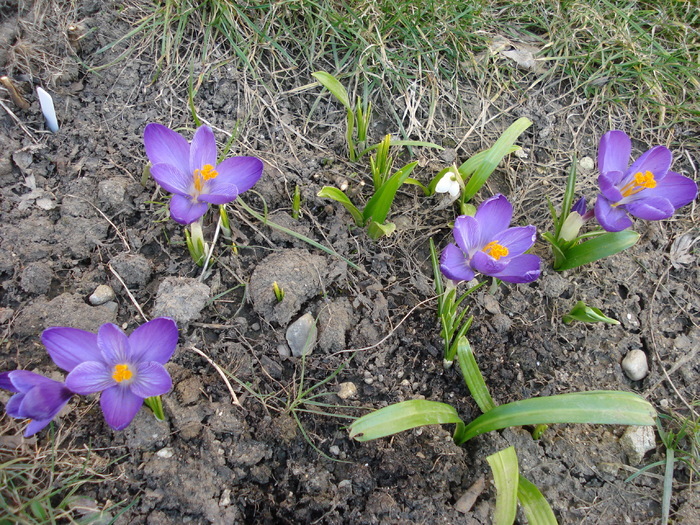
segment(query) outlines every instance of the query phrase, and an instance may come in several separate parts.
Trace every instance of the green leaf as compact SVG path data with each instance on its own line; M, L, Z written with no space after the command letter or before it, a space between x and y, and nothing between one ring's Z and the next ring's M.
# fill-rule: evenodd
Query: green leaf
M633 393L618 391L591 391L532 398L501 405L478 417L462 429L458 429L454 437L455 443L459 445L480 434L509 427L536 424L571 423L638 425L653 425L656 413L653 407L641 397Z
M362 213L365 222L371 219L380 224L384 223L399 187L403 184L418 163L417 161L408 164L399 170L386 181L374 194L369 200Z
M440 150L444 150L444 148L434 143L422 141L412 140L393 140L389 142L389 146L414 146L427 147L436 149ZM381 142L368 147L360 153L359 158L370 152L380 147L382 143Z
M411 185L419 186L423 191L425 196L429 196L429 188L416 179L410 177L405 179L404 184Z
M472 198L486 182L489 177L503 158L510 150L517 139L532 123L529 119L522 117L512 124L487 151L474 173L466 183L463 193L463 201L466 202Z
M517 495L518 493L518 499L524 510L527 520L530 525L557 525L557 520L550 506L538 488L531 482L520 474Z
M470 345L466 337L461 337L458 342L457 351L458 361L466 384L473 398L483 413L486 413L495 408L496 404L491 396L482 374L481 373Z
M519 481L519 472L517 455L513 446L512 446L486 457L486 459L492 471L497 494L493 523L495 525L512 525L515 521L517 509L517 501Z
M463 163L458 169L464 181L468 179L481 164L489 152L488 149L475 154ZM522 149L520 146L512 145L507 152L509 154ZM442 173L451 168L446 168Z
M595 322L603 322L616 325L620 325L620 322L612 318L605 316L600 309L588 306L582 301L578 301L576 304L568 314L563 316L563 321L565 324L569 324L575 320L592 323Z
M601 235L581 243L563 251L565 259L555 270L561 271L575 268L617 253L634 245L638 240L640 236L638 233L630 230L624 230L619 232L612 232Z
M325 88L329 90L348 111L352 111L348 93L341 83L334 77L327 72L319 71L312 74Z
M457 414L455 408L448 404L426 400L410 400L388 406L366 415L354 421L350 426L350 437L359 441L368 441L384 437L417 427L428 425L454 423L459 424L463 423Z
M346 195L344 192L339 189L334 187L325 186L318 192L317 196L327 198L329 198L341 203L349 212L352 216L357 226L363 227L366 224L362 214Z
M380 224L375 221L370 221L368 228L368 234L374 241L382 237L391 235L395 231L396 227L395 223L388 222L390 223Z

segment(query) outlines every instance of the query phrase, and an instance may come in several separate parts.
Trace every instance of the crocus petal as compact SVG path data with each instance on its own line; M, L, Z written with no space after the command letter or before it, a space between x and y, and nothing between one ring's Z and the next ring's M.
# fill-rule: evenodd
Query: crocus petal
M53 381L36 387L27 392L22 401L20 411L25 418L41 420L52 420L71 398L73 394L61 383Z
M456 244L467 256L472 253L480 247L481 230L479 222L473 216L461 215L456 218L454 223L453 234Z
M440 270L447 278L456 281L471 281L476 275L469 265L469 261L461 249L454 244L448 244L443 251L440 257Z
M149 123L144 130L144 144L149 161L154 165L163 163L172 165L178 170L183 173L191 173L189 170L189 164L190 146L185 138L179 134L163 125L155 123Z
M497 242L508 249L508 258L519 256L532 247L536 239L536 226L529 225L525 227L516 227L510 228L498 234L497 238Z
M512 206L505 196L498 194L488 199L481 204L476 212L475 217L480 227L480 237L479 246L484 246L495 239L495 235L505 230L509 227L513 212Z
M57 366L67 371L71 371L79 364L85 361L98 361L102 359L101 354L97 345L97 335L93 333L73 328L65 327L53 327L47 329L42 332L41 339L51 358Z
M614 171L603 173L601 173L598 178L598 183L602 193L610 202L618 202L623 198L622 194L618 186L621 182L624 174L622 172Z
M624 132L617 130L612 130L603 135L599 143L598 158L598 168L600 173L606 173L615 171L625 174L627 170L631 152L631 140Z
M655 197L645 197L646 198L636 200L625 205L626 210L633 216L646 220L661 220L671 217L675 211L673 204L668 199L659 196Z
M194 179L191 172L183 172L173 165L160 163L152 166L150 171L153 178L162 188L171 193L184 196L192 195L194 192Z
M586 212L586 201L585 196L583 196L575 202L570 211L578 213L578 214L583 216Z
M609 201L599 194L595 204L595 215L597 220L606 231L611 232L621 231L632 226L632 222L627 215L625 211L622 207L612 207Z
M140 326L131 333L128 338L131 351L131 362L144 362L153 361L164 364L172 357L178 341L178 329L176 323L172 319L161 317L152 320Z
M19 392L28 392L31 388L48 383L59 383L34 372L23 370L16 370L8 373L8 378L15 389L12 391Z
M203 202L194 202L191 198L178 195L173 195L170 202L170 214L172 219L180 224L187 225L197 220L207 212L208 208L208 204Z
M32 419L25 429L23 436L26 438L30 437L40 431L44 428L51 422L53 418L51 418L42 420Z
M13 396L9 399L5 406L5 410L7 414L11 417L16 418L27 418L21 411L22 403L26 394L25 393L21 393Z
M477 271L485 275L491 276L504 270L508 264L509 259L507 257L503 257L497 260L482 251L477 251L472 257L471 262L471 266Z
M15 387L10 379L9 374L12 372L4 372L0 374L0 389L8 390L12 392L19 392L19 390Z
M131 360L131 352L128 338L122 330L117 326L111 323L107 323L100 326L97 336L97 343L102 353L104 361L109 365L120 363L124 363Z
M508 265L500 272L493 274L493 276L506 282L515 283L528 283L534 281L539 277L540 273L541 260L538 256L531 254L523 254L509 260Z
M112 378L113 369L102 362L91 361L80 364L71 371L66 378L65 383L68 388L73 392L81 395L85 395L104 390L116 385L116 381Z
M191 144L189 161L190 173L194 173L195 170L202 169L206 164L216 168L217 152L216 141L213 132L209 126L200 126L196 131Z
M137 367L135 375L136 379L128 386L134 394L140 397L145 398L164 394L172 388L172 381L168 372L160 363L154 362L140 363Z
M121 430L127 427L141 407L143 403L143 398L133 394L129 388L120 386L115 386L106 390L101 394L100 403L105 419L110 426L116 430Z
M261 160L255 157L233 157L225 160L217 166L216 170L220 174L215 178L207 181L204 194L200 196L200 200L216 204L223 204L234 200L237 196L253 187L262 176L263 168L263 164ZM229 198L224 202L216 202L212 199L216 196L219 196L219 200L225 197Z
M646 197L663 197L669 200L676 209L686 205L693 201L697 197L698 191L698 185L691 179L674 172L669 171L666 176L659 182L655 188L646 189L641 192Z
M667 173L672 163L672 154L669 149L663 146L655 146L640 156L633 164L628 171L629 174L633 175L639 172L645 173L647 171L651 172L657 182L663 179Z

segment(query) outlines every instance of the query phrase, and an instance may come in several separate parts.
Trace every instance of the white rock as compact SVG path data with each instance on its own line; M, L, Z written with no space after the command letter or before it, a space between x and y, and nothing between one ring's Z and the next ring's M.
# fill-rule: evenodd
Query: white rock
M110 286L106 285L99 285L92 294L89 298L89 302L94 306L101 305L113 300L115 297L115 292Z
M585 173L591 172L595 168L595 164L593 159L590 157L585 156L587 157L582 157L579 161L579 166L578 166L581 171Z
M286 338L293 356L298 357L311 354L316 343L317 337L317 330L315 318L311 314L306 313L289 326L286 333Z
M649 371L646 354L642 350L636 349L628 352L621 364L623 370L627 376L629 378L634 381L640 380L647 376Z
M156 455L159 457L168 459L169 458L173 457L174 453L173 449L169 447L166 447L156 452Z
M339 398L344 399L354 398L357 394L357 388L355 384L351 382L344 382L339 385L339 389L337 394Z
M630 465L635 466L641 463L645 454L656 447L654 428L651 426L629 426L620 439L621 446L627 457Z

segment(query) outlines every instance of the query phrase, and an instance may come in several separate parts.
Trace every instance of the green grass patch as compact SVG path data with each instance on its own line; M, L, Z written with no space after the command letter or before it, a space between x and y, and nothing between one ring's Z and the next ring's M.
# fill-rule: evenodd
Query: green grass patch
M521 0L502 2L443 0L428 2L407 2L403 0L340 1L336 0L296 0L235 2L228 0L164 0L154 3L140 0L127 11L137 20L129 37L138 35L157 55L159 71L187 75L192 63L235 60L239 68L248 70L254 77L263 80L262 70L288 76L290 70L303 77L318 69L328 71L348 85L344 78L351 78L351 95L389 100L412 91L427 109L418 118L431 118L436 98L447 92L458 100L461 86L466 83L491 84L520 92L543 75L559 78L580 95L597 98L601 104L617 104L631 112L645 128L666 126L679 122L700 123L700 81L696 70L700 59L700 12L692 1L666 0L647 2L626 0L576 1ZM509 44L527 43L535 49L535 56L546 68L545 73L519 71L513 61L503 57L493 45L494 39ZM394 109L397 122L404 120Z

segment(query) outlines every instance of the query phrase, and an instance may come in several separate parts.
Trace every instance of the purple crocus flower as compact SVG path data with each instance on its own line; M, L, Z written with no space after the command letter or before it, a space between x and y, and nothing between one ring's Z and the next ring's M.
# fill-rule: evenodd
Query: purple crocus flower
M100 403L107 423L116 430L121 430L129 424L141 407L145 398L164 394L172 388L172 381L164 365L172 355L178 342L178 330L174 320L166 318L157 318L140 326L128 336L116 325L108 323L101 326L97 334L73 328L61 327L49 328L42 333L42 341L56 365L69 372L66 378L66 386L75 393L85 395L101 391Z
M611 130L601 138L598 155L598 166L600 173L598 180L601 191L595 205L595 216L605 230L613 232L620 231L630 227L633 223L627 214L646 220L659 220L668 218L679 208L693 201L697 195L697 184L691 179L671 171L672 153L665 146L655 146L640 156L632 165L628 166L631 153L631 140L623 131Z
M540 275L540 260L538 256L524 253L533 245L536 237L536 228L531 225L524 227L509 227L513 212L512 206L504 195L495 195L482 203L473 217L465 215L459 216L455 221L453 233L456 244L449 244L443 251L440 258L440 269L446 277L455 281L468 281L474 278L476 272L514 283L525 283L534 281Z
M0 388L17 393L8 400L6 407L6 413L13 418L29 419L30 421L24 432L24 437L29 437L46 427L68 402L73 394L63 383L45 377L30 371L20 370L0 373Z
M144 142L147 155L151 163L151 174L159 185L173 194L170 204L170 212L172 219L181 224L190 224L204 215L210 204L219 205L231 202L240 194L252 188L262 175L263 163L259 158L245 156L229 158L217 165L217 149L214 134L209 126L199 126L190 145L183 136L161 124L149 123L144 130Z

